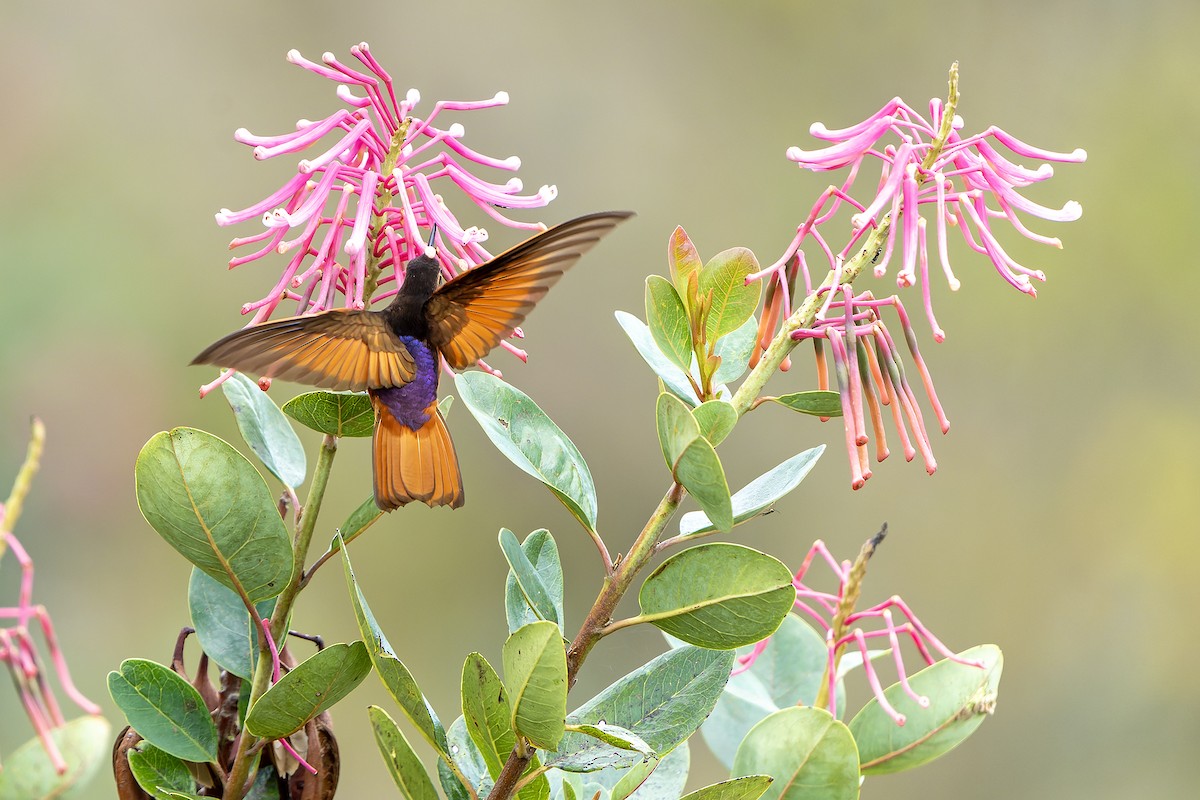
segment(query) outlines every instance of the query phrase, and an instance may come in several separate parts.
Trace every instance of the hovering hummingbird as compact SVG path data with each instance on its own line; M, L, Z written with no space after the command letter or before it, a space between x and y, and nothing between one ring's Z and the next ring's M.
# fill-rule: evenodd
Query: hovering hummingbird
M432 247L406 264L403 283L390 305L381 311L341 309L271 321L233 332L204 350L191 363L226 367L335 390L368 391L374 410L373 467L375 502L387 512L415 500L434 506L460 507L465 502L461 476L452 440L436 405L441 357L452 369L462 370L477 362L520 325L539 299L588 250L633 212L592 213L557 225L440 285L441 269Z

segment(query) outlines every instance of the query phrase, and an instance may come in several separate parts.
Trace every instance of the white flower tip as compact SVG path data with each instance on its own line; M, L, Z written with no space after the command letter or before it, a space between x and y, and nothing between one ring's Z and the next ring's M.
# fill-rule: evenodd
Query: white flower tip
M222 226L229 224L229 218L233 213L230 209L222 208L213 216L217 225Z
M1082 148L1076 148L1070 155L1072 159L1076 160L1081 162L1086 160L1087 156L1086 150Z
M239 127L234 132L233 137L235 141L242 142L247 138L251 137L252 135L246 127Z
M811 124L809 130L810 135L820 137L828 132L828 130L824 123L818 121Z
M499 104L508 104L510 100L508 92L504 91L499 91L493 96L493 101Z
M787 148L784 156L789 160L800 162L803 158L803 151L797 146L792 146Z
M437 253L436 248L432 246L428 246L423 251L425 256L429 258L437 258Z
M556 185L544 185L539 189L538 194L539 198L547 202L554 200L558 194L558 190Z
M255 146L252 151L253 157L257 160L263 160L267 158L267 151L265 147L260 145L261 146Z
M948 280L948 286L952 292L957 292L961 287L961 281L956 278L952 278Z
M955 130L960 130L965 126L965 122L961 116L956 114L953 118L952 123L952 128Z
M461 123L455 122L449 126L446 132L447 136L454 138L461 138L465 133L465 128Z
M518 193L523 190L523 183L519 177L514 177L505 183L505 189L507 193Z
M503 168L513 170L518 170L521 166L522 162L519 156L512 155L506 158L502 164Z
M420 102L421 94L416 88L410 88L406 94L406 103L411 106L414 106Z
M857 232L859 231L870 222L870 217L863 214L854 214L851 218L852 232Z
M334 54L329 51L325 51L322 55L322 61L327 64L331 64L336 63L336 58Z
M353 54L357 54L361 52L369 52L369 46L367 42L361 42L356 45L351 46L350 51Z
M930 704L930 701L928 697L922 695L917 698L917 701L921 708L929 708Z
M291 63L299 63L303 58L300 52L296 49L290 49L286 55L286 60Z
M1080 203L1072 200L1064 204L1062 212L1066 221L1076 221L1082 216L1082 207Z
M301 159L297 165L297 169L300 174L310 174L313 170L313 163L307 159Z

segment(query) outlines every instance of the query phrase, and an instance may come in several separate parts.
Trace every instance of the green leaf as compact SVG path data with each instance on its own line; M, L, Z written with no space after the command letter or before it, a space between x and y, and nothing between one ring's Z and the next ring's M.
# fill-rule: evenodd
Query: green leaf
M745 373L756 342L758 321L752 316L736 330L718 339L714 348L714 354L721 357L721 362L714 375L714 383L723 384L730 383L738 379Z
M683 301L670 282L658 275L650 275L646 281L645 305L647 324L658 348L671 362L685 372L689 370L694 356L688 317Z
M735 425L738 419L737 413L732 404L723 400L710 400L695 408L692 412L699 426L700 434L710 442L714 448L721 443Z
M156 799L166 797L162 790L190 793L195 791L196 785L191 773L183 761L143 741L137 748L128 752L128 759L130 770L141 788Z
M773 780L769 775L751 775L743 777L732 779L707 786L683 796L680 800L756 800L764 794L770 786Z
M643 740L635 734L621 727L604 722L593 723L583 723L567 726L570 731L584 734L618 749L637 752L645 758L657 758L658 754Z
M478 749L492 778L497 777L516 742L516 738L511 727L511 708L500 677L480 653L470 653L465 661L462 674L461 690L463 714L468 733Z
M166 789L160 789L162 797L166 800L209 800L209 799L196 793L184 791L178 791Z
M554 622L559 628L561 637L562 631L562 621L548 589L543 583L537 569L527 556L513 532L506 528L501 528L499 536L499 542L510 568L510 572L515 578L518 589L528 605L540 620Z
M702 269L699 276L699 293L702 298L711 291L713 299L706 326L707 339L711 342L738 329L751 318L757 308L761 291L761 281L746 285L745 278L760 269L758 263L752 252L746 248L736 247L724 251L713 257Z
M680 797L686 784L690 763L690 749L687 742L683 742L662 759L649 775L642 781L637 781L636 767L624 776L613 787L611 797L615 800L622 800L626 797L630 800L675 800ZM630 794L626 793L630 788L635 790Z
M752 727L774 711L796 705L813 705L822 681L827 660L827 653L824 637L792 612L786 618L748 669L731 676L711 715L702 726L701 732L710 749L722 764L731 768L739 744ZM837 687L838 709L846 706L844 688L839 680ZM736 651L739 658L750 655L755 647L747 645Z
M680 458L689 445L701 436L700 426L697 420L683 402L669 393L663 392L658 397L656 408L656 424L661 450L668 468L674 473Z
M638 596L642 615L660 629L694 645L715 649L729 649L760 641L775 632L792 607L796 594L790 570L775 558L747 547L728 543L714 543L685 550L666 560L645 581Z
M566 435L528 396L491 374L479 370L456 375L455 379L460 397L497 448L519 468L544 483L588 530L595 532L597 511L595 488L588 467L579 451Z
M80 796L80 788L87 784L100 766L107 760L112 747L111 727L104 718L97 716L84 716L70 721L50 731L49 735L68 766L63 774L59 774L50 760L40 739L34 736L5 757L3 768L0 772L0 800L52 800Z
M479 798L485 798L492 788L493 783L483 757L468 733L464 718L460 716L452 724L446 734L448 743L449 753L445 758L451 759L474 789ZM439 780L446 795L449 800L467 800L469 796L459 780L446 765L445 759L440 759L438 765Z
M859 796L859 761L854 739L846 725L835 719L826 710L810 707L791 707L773 713L752 728L737 751L732 770L733 777L767 774L776 780L762 796L766 800L800 800L819 796L823 800L853 800Z
M409 743L390 716L380 707L372 705L368 707L368 717L372 726L377 744L392 777L403 796L409 800L439 800L439 796L427 772Z
M539 621L522 627L508 638L503 647L504 681L512 707L511 728L538 747L551 750L556 748L563 735L566 710L567 678L566 656L562 638L557 625L551 622Z
M626 771L612 787L610 794L611 800L624 800L639 790L649 779L661 763L659 758L650 758L639 764L634 765Z
M994 710L1003 664L1002 652L994 645L981 645L960 653L961 658L982 662L982 668L943 659L909 678L909 684L916 693L929 698L929 708L922 708L906 694L898 682L884 691L888 703L907 718L904 727L899 726L881 708L877 698L872 698L849 724L860 751L863 774L876 775L907 770L934 760L955 747L975 731L987 716Z
M306 722L338 702L351 692L371 672L371 659L363 642L356 641L348 644L336 644L325 647L286 673L255 702L245 719L245 728L256 736L273 740L284 738L303 727Z
M682 226L677 226L669 239L668 248L668 262L674 285L680 297L687 297L687 287L690 274L699 271L703 266L697 250Z
M738 525L767 511L779 500L798 486L807 475L825 450L825 445L819 445L790 458L757 478L731 497L732 525ZM680 534L687 536L712 532L717 529L703 511L685 513L680 520Z
M686 373L664 356L657 346L649 329L641 320L626 312L616 311L615 316L619 324L633 344L638 353L671 393L694 407L699 401Z
M289 580L292 572L292 546L275 502L261 476L245 458L226 442L205 432L189 428L178 428L154 435L139 453L135 468L137 498L142 514L163 538L193 564L236 592L239 585L252 603L279 595Z
M338 437L367 437L373 434L374 412L368 395L363 393L313 391L296 396L284 404L283 411L300 423L318 432Z
M339 528L338 532L342 541L348 543L356 538L368 529L383 516L384 512L378 508L373 495L366 498L360 506L356 508ZM337 536L330 544L331 551L336 552L340 547Z
M269 471L287 486L295 488L303 483L306 471L306 456L302 445L291 425L275 403L255 382L240 373L235 373L221 385L223 392L233 411L240 433L251 449Z
M188 603L191 620L202 649L222 668L242 678L251 679L257 657L259 623L252 620L240 598L231 590L199 569L193 567L188 586ZM256 606L259 619L269 618L275 606L275 598L259 602Z
M727 681L733 665L734 653L685 646L663 654L617 681L568 716L572 724L588 723L620 726L639 737L656 753L669 753L694 732L711 712ZM611 766L627 767L644 760L641 755L600 743L582 734L567 732L556 753L548 753L545 763L565 771L584 772Z
M564 583L562 567L556 542L547 529L540 529L530 534L521 546L526 558L533 566L538 579L550 597L561 632L564 632ZM539 619L527 601L514 573L511 569L506 580L505 604L509 633L513 633L522 626Z
M346 578L358 627L373 666L387 690L415 726L432 746L444 757L449 757L446 733L436 715L406 666L396 657L395 652L380 628L355 578L348 553L343 546L343 559Z
M798 412L810 415L824 417L840 417L842 413L841 401L837 391L813 390L781 395L767 398L772 401Z
M708 518L712 520L718 530L725 531L731 530L734 524L730 494L726 478L719 459L712 445L702 437L697 437L681 454L673 472L675 477L688 491L701 507Z
M109 693L132 727L147 741L162 750L186 761L199 762L215 761L217 756L217 730L202 697L188 681L164 665L142 659L126 659L118 670L108 673Z

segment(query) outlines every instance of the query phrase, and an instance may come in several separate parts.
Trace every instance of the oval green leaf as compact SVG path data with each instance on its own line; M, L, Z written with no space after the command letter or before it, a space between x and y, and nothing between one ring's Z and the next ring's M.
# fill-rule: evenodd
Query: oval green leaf
M436 714L420 689L408 668L401 662L379 626L355 578L348 554L343 543L342 552L345 574L358 627L372 664L386 689L430 745L443 757L450 758L445 731Z
M455 379L460 397L496 447L519 468L544 483L588 530L595 532L597 512L595 488L588 467L579 451L566 435L528 396L491 374L479 370L456 375Z
M99 767L107 758L112 748L111 728L104 718L97 716L84 716L70 721L50 731L50 736L67 765L66 772L59 774L50 760L39 737L33 737L5 757L3 767L0 771L0 800L51 800L79 795L79 789L88 783Z
M604 722L627 730L641 739L656 753L670 753L693 733L710 714L729 678L735 655L730 651L717 651L685 646L665 653L623 677L571 713L568 719L573 724ZM567 732L557 752L547 754L546 764L570 772L589 772L606 767L629 767L644 760L640 754L616 748L579 733Z
M522 627L508 638L503 647L504 681L512 707L511 726L514 731L527 738L539 748L554 750L563 736L566 711L567 677L566 655L560 631L555 623L540 621Z
M127 753L130 770L138 784L144 791L156 798L166 797L163 790L186 793L193 793L196 789L196 784L186 764L181 760L144 741Z
M668 467L674 474L680 457L689 445L701 436L699 423L684 403L672 394L663 391L658 397L656 407L656 426L662 453Z
M564 632L564 583L562 567L556 542L547 529L540 529L530 534L521 545L525 557L532 566L541 584L549 595L560 630ZM540 617L533 611L512 569L506 578L505 604L507 621L510 634L526 624L537 621Z
M267 469L287 486L295 488L303 483L306 471L306 457L302 444L285 416L267 393L261 390L257 383L239 372L234 374L222 384L222 390L233 412L242 437Z
M734 527L731 499L726 478L718 456L710 443L701 436L688 445L680 456L673 472L675 479L686 488L718 530L729 531Z
M695 406L699 401L686 373L666 358L658 348L648 327L636 317L623 311L615 311L615 317L641 357L670 392L690 405Z
M721 362L714 375L714 383L727 384L739 379L746 371L757 340L757 331L758 321L752 316L736 330L718 339L714 348L714 354L721 357Z
M387 767L402 795L409 800L439 800L438 794L429 775L409 743L390 716L380 707L372 705L368 707L368 716L374 732L376 741Z
M732 770L733 777L765 774L774 777L774 782L762 796L766 800L800 800L819 796L823 800L854 800L859 797L859 762L854 739L846 725L835 719L826 710L810 707L791 707L773 713L752 728L737 751Z
M475 798L486 798L494 784L481 754L468 733L464 719L461 715L452 724L446 732L449 750L452 755L448 755L438 761L438 768L439 781L448 800L469 800L473 796L468 794L458 777L449 768L446 763L447 759L452 760L474 791Z
M640 754L645 758L657 758L658 756L648 744L635 734L624 728L605 722L598 722L594 724L588 723L575 724L568 726L571 731L584 734L613 747L622 750L632 751Z
M783 395L767 398L796 412L822 417L838 417L842 415L842 409L839 393L834 391L812 390Z
M470 653L465 661L462 674L461 691L463 717L469 734L487 766L487 770L494 780L498 775L517 740L511 726L511 708L500 677L480 653Z
M225 441L197 429L179 428L153 436L139 454L135 468L137 499L143 516L165 540L193 564L236 592L239 588L253 603L279 595L290 578L292 569L292 546L275 502L261 476L246 459Z
M668 262L674 285L680 297L686 297L689 276L703 267L697 249L682 227L678 225L669 238L668 249Z
M246 729L257 736L272 740L284 738L302 728L304 724L348 695L371 672L371 659L362 641L346 644L335 644L326 647L307 659L285 674L259 698L251 708L245 719Z
M369 397L363 393L315 391L298 395L284 404L283 411L297 421L309 428L321 433L338 437L367 437L373 435L374 413Z
M880 706L877 698L872 698L850 723L850 729L858 743L864 774L885 774L910 769L936 759L958 745L972 733L994 709L1003 665L1002 652L994 645L981 645L960 653L961 658L982 662L982 668L945 659L908 678L915 693L929 697L930 707L922 708L906 694L898 683L885 690L884 694L889 703L907 719L903 727L899 726Z
M248 680L252 678L258 650L258 621L252 620L240 598L231 590L199 569L193 568L188 587L188 605L193 627L204 651L223 669ZM259 619L269 618L276 603L274 598L256 604Z
M142 659L126 659L118 670L108 673L109 693L132 727L150 744L185 761L200 762L215 761L217 756L217 730L201 695L188 681L164 665Z
M735 425L738 419L737 413L732 404L724 400L710 400L695 408L692 412L699 426L700 434L710 442L714 448L723 441Z
M779 500L798 486L811 470L824 451L826 445L820 445L792 457L757 478L731 497L731 509L733 525L738 525L767 511ZM681 534L687 536L712 532L718 529L704 512L687 512L681 517L679 528Z
M713 649L730 649L762 640L777 630L792 607L796 594L789 569L773 557L744 546L727 543L716 543L690 548L668 559L645 580L639 594L642 616L665 632L692 644Z
M513 532L506 528L501 528L499 536L499 542L520 593L529 607L538 619L554 622L562 632L562 622L558 614L558 610L548 588L542 583L541 577L533 563L529 559L520 543Z
M707 340L712 342L735 331L750 319L757 308L761 291L761 280L746 285L745 278L760 269L757 260L748 248L736 247L724 251L713 257L702 269L699 276L699 293L702 298L711 291L712 301L706 324Z
M722 764L731 768L738 746L751 728L774 711L796 705L812 705L820 688L827 660L827 653L824 637L794 613L789 613L763 650L747 670L732 675L711 715L702 726L701 732L710 749ZM844 689L839 679L837 690L838 708L845 708ZM736 651L739 658L751 654L754 645L746 645Z
M647 325L659 350L675 365L685 372L690 369L693 358L693 351L689 322L683 302L672 284L661 276L651 275L646 279L645 305Z
M751 775L729 780L707 786L683 796L680 800L756 800L763 795L770 786L773 780L769 775Z

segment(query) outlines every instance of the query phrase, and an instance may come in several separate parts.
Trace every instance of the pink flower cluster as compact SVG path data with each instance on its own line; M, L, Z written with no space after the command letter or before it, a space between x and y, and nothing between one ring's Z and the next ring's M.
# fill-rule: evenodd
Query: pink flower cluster
M302 152L334 139L323 151L298 161L297 174L265 199L239 211L221 210L216 216L217 225L225 226L258 219L263 231L231 241L230 249L256 248L229 261L231 268L277 253L288 258L280 278L265 296L242 307L242 314L254 313L249 325L267 320L283 300L295 303L294 314L316 313L340 306L360 309L394 295L403 279L403 264L424 250L429 231L437 227L437 251L447 278L493 257L483 246L489 235L482 227L463 227L434 186L455 187L488 216L509 227L543 231L542 223L513 221L496 209L542 208L558 194L555 186L543 186L535 193L526 195L518 177L498 185L474 176L463 163L510 172L521 167L519 157L493 158L463 145L464 127L458 122L439 127L441 113L491 108L508 103L506 92L478 102L438 101L424 118L413 113L421 98L414 88L398 99L391 77L361 43L350 50L361 66L347 65L328 52L318 64L291 50L287 61L339 84L336 95L346 105L320 121L299 120L295 132L263 137L239 128L234 139L253 148L255 158L261 160ZM504 346L522 359L525 353L505 342ZM220 384L219 379L201 389L202 396Z
M909 684L901 650L901 638L911 641L927 664L935 663L930 647L943 657L970 666L982 667L982 663L962 658L951 651L925 627L898 595L864 610L851 612L842 622L843 635L837 636L832 624L849 591L858 591L851 584L852 561L838 563L821 540L817 540L811 547L793 581L797 594L795 609L811 618L825 634L828 658L825 678L828 682L829 711L836 716L837 657L845 646L857 650L869 685L881 708L900 726L907 721L887 700L872 659L876 655L868 647L869 642L884 640L896 667L899 682L905 693L922 707L929 707L929 698L916 694ZM835 593L817 591L807 586L804 579L816 555L822 556L839 582ZM748 669L769 644L768 639L758 643L752 651L738 659L740 665L734 673ZM893 611L905 620L897 625Z
M810 237L823 254L829 269L837 273L867 231L875 227L886 213L892 220L885 249L875 266L876 277L884 275L900 231L902 262L896 280L901 288L921 283L925 310L936 341L946 337L934 318L930 294L927 225L922 208L934 215L939 261L951 290L957 290L960 285L951 268L947 244L949 227L957 227L970 250L986 255L1002 278L1023 293L1037 296L1031 278L1045 282L1045 273L1020 264L1004 250L993 229L993 220L1006 220L1018 233L1034 241L1061 248L1060 240L1032 232L1019 219L1017 211L1054 222L1069 222L1081 217L1081 205L1071 200L1056 210L1026 199L1019 190L1052 177L1054 170L1048 162L1032 169L1009 160L995 145L1001 146L1017 156L1045 161L1080 163L1087 158L1083 149L1064 154L1032 146L995 127L964 138L962 118L944 119L946 105L938 99L931 100L929 121L896 97L868 119L845 129L831 130L817 122L810 127L812 136L833 143L819 150L788 149L787 158L814 172L849 168L845 181L823 192L780 259L755 277L772 274L782 279L785 264L794 257L799 257L809 294L813 290L801 245ZM850 242L836 255L819 228L836 214L843 201L854 207ZM877 161L882 168L870 202L864 205L851 196L864 161Z
M22 705L53 766L62 775L68 766L50 734L66 722L58 702L48 682L43 664L29 627L35 619L42 631L48 655L55 668L64 692L87 714L100 714L100 708L81 694L72 682L66 662L58 645L50 617L45 607L32 602L34 571L33 562L16 538L5 526L6 508L0 503L0 533L4 546L12 552L21 570L21 579L16 606L0 606L0 621L12 621L12 625L0 626L0 664L7 666L19 694Z

